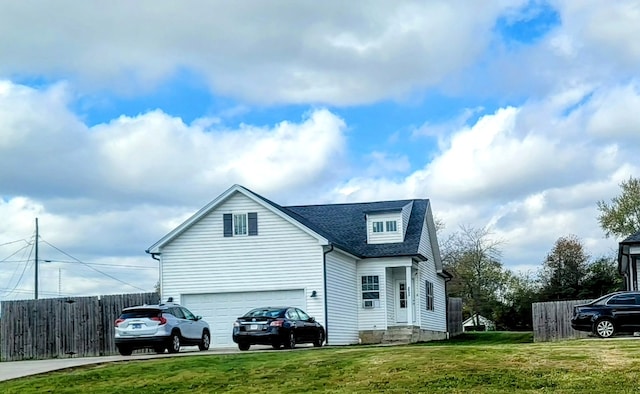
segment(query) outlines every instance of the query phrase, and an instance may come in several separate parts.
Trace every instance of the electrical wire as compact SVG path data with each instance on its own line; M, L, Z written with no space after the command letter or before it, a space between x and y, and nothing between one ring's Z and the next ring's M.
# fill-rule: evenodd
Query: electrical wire
M46 243L48 245L54 249L72 259L76 262L81 264L101 274L119 282L126 285L139 290L144 291L148 291L144 289L126 282L111 275L97 269L62 250L51 244L44 239L40 238L42 242Z
M33 253L34 247L34 243L30 243L31 249L29 249L29 253L26 260L19 278L18 279L14 287L2 296L4 298L8 297L13 294L17 291L17 288L22 281L23 278L27 270L30 265L30 259L32 251ZM18 269L18 267L16 267L16 269L12 275L12 276L8 283L11 283ZM25 247L20 250L22 250L26 249L26 247ZM13 255L16 253L12 254Z

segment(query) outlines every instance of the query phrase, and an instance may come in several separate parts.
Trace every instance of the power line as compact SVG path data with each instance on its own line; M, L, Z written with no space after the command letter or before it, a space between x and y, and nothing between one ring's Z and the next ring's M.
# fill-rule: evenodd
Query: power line
M29 266L30 258L33 251L33 245L32 243L24 247L19 250L26 250L27 246L31 246L27 259L24 264L23 269L14 287L5 294L4 293L3 297L7 297L17 291L17 288L21 282ZM8 283L11 283L15 275L18 270L18 267L16 267ZM17 253L18 251L17 251L9 257L10 257Z
M126 264L122 265L118 264L116 265L112 264L100 263L83 263L89 266L101 266L122 268L137 269L143 270L150 269L156 268L152 266L128 265ZM40 262L52 263L71 264L77 264L77 261L73 261L52 259L40 259ZM0 263L23 263L28 260L0 260Z
M147 291L144 289L126 282L115 277L111 275L101 271L82 261L78 259L64 251L56 247L40 237L42 241L59 252L63 254L77 262L82 264L91 269L101 274L119 282L126 285L137 289L143 291Z

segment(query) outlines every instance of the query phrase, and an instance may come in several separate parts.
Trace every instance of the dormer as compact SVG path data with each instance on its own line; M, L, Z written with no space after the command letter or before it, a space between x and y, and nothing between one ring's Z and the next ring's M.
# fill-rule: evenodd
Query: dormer
M407 226L411 212L413 202L410 202L401 208L370 211L366 212L367 230L367 244L400 243L404 241Z

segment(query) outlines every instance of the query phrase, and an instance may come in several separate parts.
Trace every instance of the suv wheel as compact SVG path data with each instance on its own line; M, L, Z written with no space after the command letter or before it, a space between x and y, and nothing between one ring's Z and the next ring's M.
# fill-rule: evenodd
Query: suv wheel
M242 343L238 343L238 346L239 350L244 351L245 351L249 350L250 346L250 344L240 342Z
M122 345L117 347L120 354L124 356L128 356L132 354L132 347Z
M293 330L290 330L287 343L285 343L285 347L289 349L294 349L296 345L296 341L295 334Z
M198 346L199 348L199 350L204 351L209 349L210 345L210 336L209 332L205 330L203 332L201 341Z
M178 353L180 349L181 344L180 343L180 336L176 333L172 333L169 340L168 349L169 353Z
M613 322L609 319L602 319L597 322L594 330L596 334L601 338L608 338L614 335L615 331L615 327Z

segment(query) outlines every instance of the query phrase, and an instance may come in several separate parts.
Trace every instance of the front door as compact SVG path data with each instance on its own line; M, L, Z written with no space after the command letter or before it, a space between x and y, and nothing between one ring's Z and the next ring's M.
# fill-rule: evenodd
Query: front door
M406 280L395 280L395 303L396 323L407 323L407 311L408 301L406 285Z

